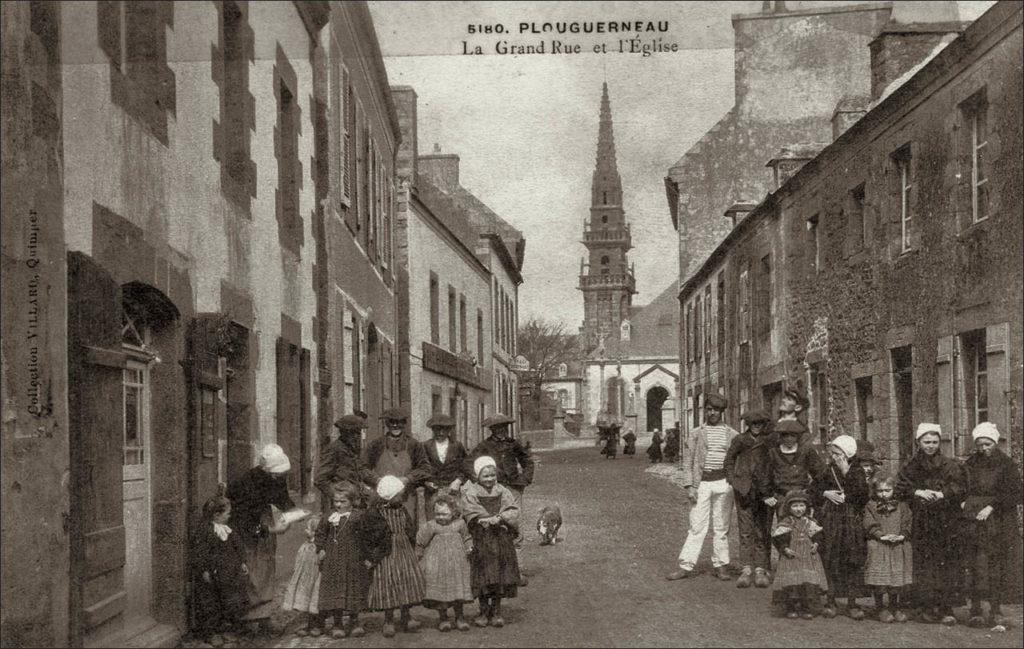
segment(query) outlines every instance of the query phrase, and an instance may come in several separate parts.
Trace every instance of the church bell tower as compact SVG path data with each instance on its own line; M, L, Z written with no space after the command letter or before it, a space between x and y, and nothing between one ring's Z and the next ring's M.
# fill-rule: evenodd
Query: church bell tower
M636 292L633 269L626 256L632 247L630 229L623 212L621 179L617 170L613 129L607 83L603 83L596 162L592 178L590 217L584 221L583 242L589 253L581 263L578 289L584 293L584 320L580 329L584 350L589 351L596 347L603 337L618 338L622 321L628 319L633 296Z

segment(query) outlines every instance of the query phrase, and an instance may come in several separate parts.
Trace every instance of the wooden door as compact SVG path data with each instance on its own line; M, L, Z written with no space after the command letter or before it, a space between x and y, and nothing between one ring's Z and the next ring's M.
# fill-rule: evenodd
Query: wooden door
M148 364L134 360L128 360L123 375L123 452L122 485L125 546L124 583L125 600L124 617L126 637L132 637L155 625L152 616L152 512L151 466L152 444L150 418L150 385Z

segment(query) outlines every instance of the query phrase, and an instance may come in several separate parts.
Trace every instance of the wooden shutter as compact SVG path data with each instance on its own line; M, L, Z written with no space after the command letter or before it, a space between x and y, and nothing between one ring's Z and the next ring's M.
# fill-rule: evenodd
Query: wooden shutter
M1009 337L1009 323L1005 322L987 326L985 331L987 362L988 414L989 421L995 424L1002 434L999 446L1005 450L1009 450L1009 438L1011 430L1008 404L1009 376L1009 366L1007 348Z
M70 453L72 586L71 599L71 633L74 644L103 642L103 638L120 627L125 603L124 569L126 552L123 513L123 372L127 359L121 347L121 293L118 283L88 256L78 252L68 254L68 401Z
M342 111L343 119L343 158L344 162L343 173L343 196L347 204L351 207L352 187L352 180L354 165L354 148L352 142L354 130L354 103L353 90L348 69L342 65L342 94L344 95Z

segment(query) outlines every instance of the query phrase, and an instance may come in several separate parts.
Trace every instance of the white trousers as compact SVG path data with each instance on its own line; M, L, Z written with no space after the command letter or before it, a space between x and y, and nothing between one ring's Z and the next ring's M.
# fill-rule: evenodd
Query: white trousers
M701 481L697 491L697 501L692 506L689 513L689 528L687 536L678 558L679 568L686 570L692 570L696 564L707 534L710 518L713 528L713 548L712 563L715 568L728 565L730 560L728 537L734 500L732 487L724 479L713 481Z

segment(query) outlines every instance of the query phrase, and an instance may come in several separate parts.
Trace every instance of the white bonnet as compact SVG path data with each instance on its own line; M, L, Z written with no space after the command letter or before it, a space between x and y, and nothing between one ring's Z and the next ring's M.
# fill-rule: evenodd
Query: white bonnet
M489 466L497 468L495 460L489 456L481 456L474 461L474 475L478 477L483 469Z
M384 475L378 482L376 488L376 492L383 500L390 500L402 492L405 486L401 479L392 475Z
M841 435L828 442L829 445L839 448L848 459L853 457L857 451L857 442L851 435Z
M267 473L274 474L279 474L284 473L290 470L290 462L287 456L281 447L277 444L268 444L263 447L259 459L259 464Z
M975 442L980 438L986 438L998 444L1000 438L1000 434L995 424L988 422L981 422L972 430L972 438Z
M939 425L934 423L920 423L916 430L915 437L915 441L920 439L923 436L930 433L934 433L941 436L941 429Z

